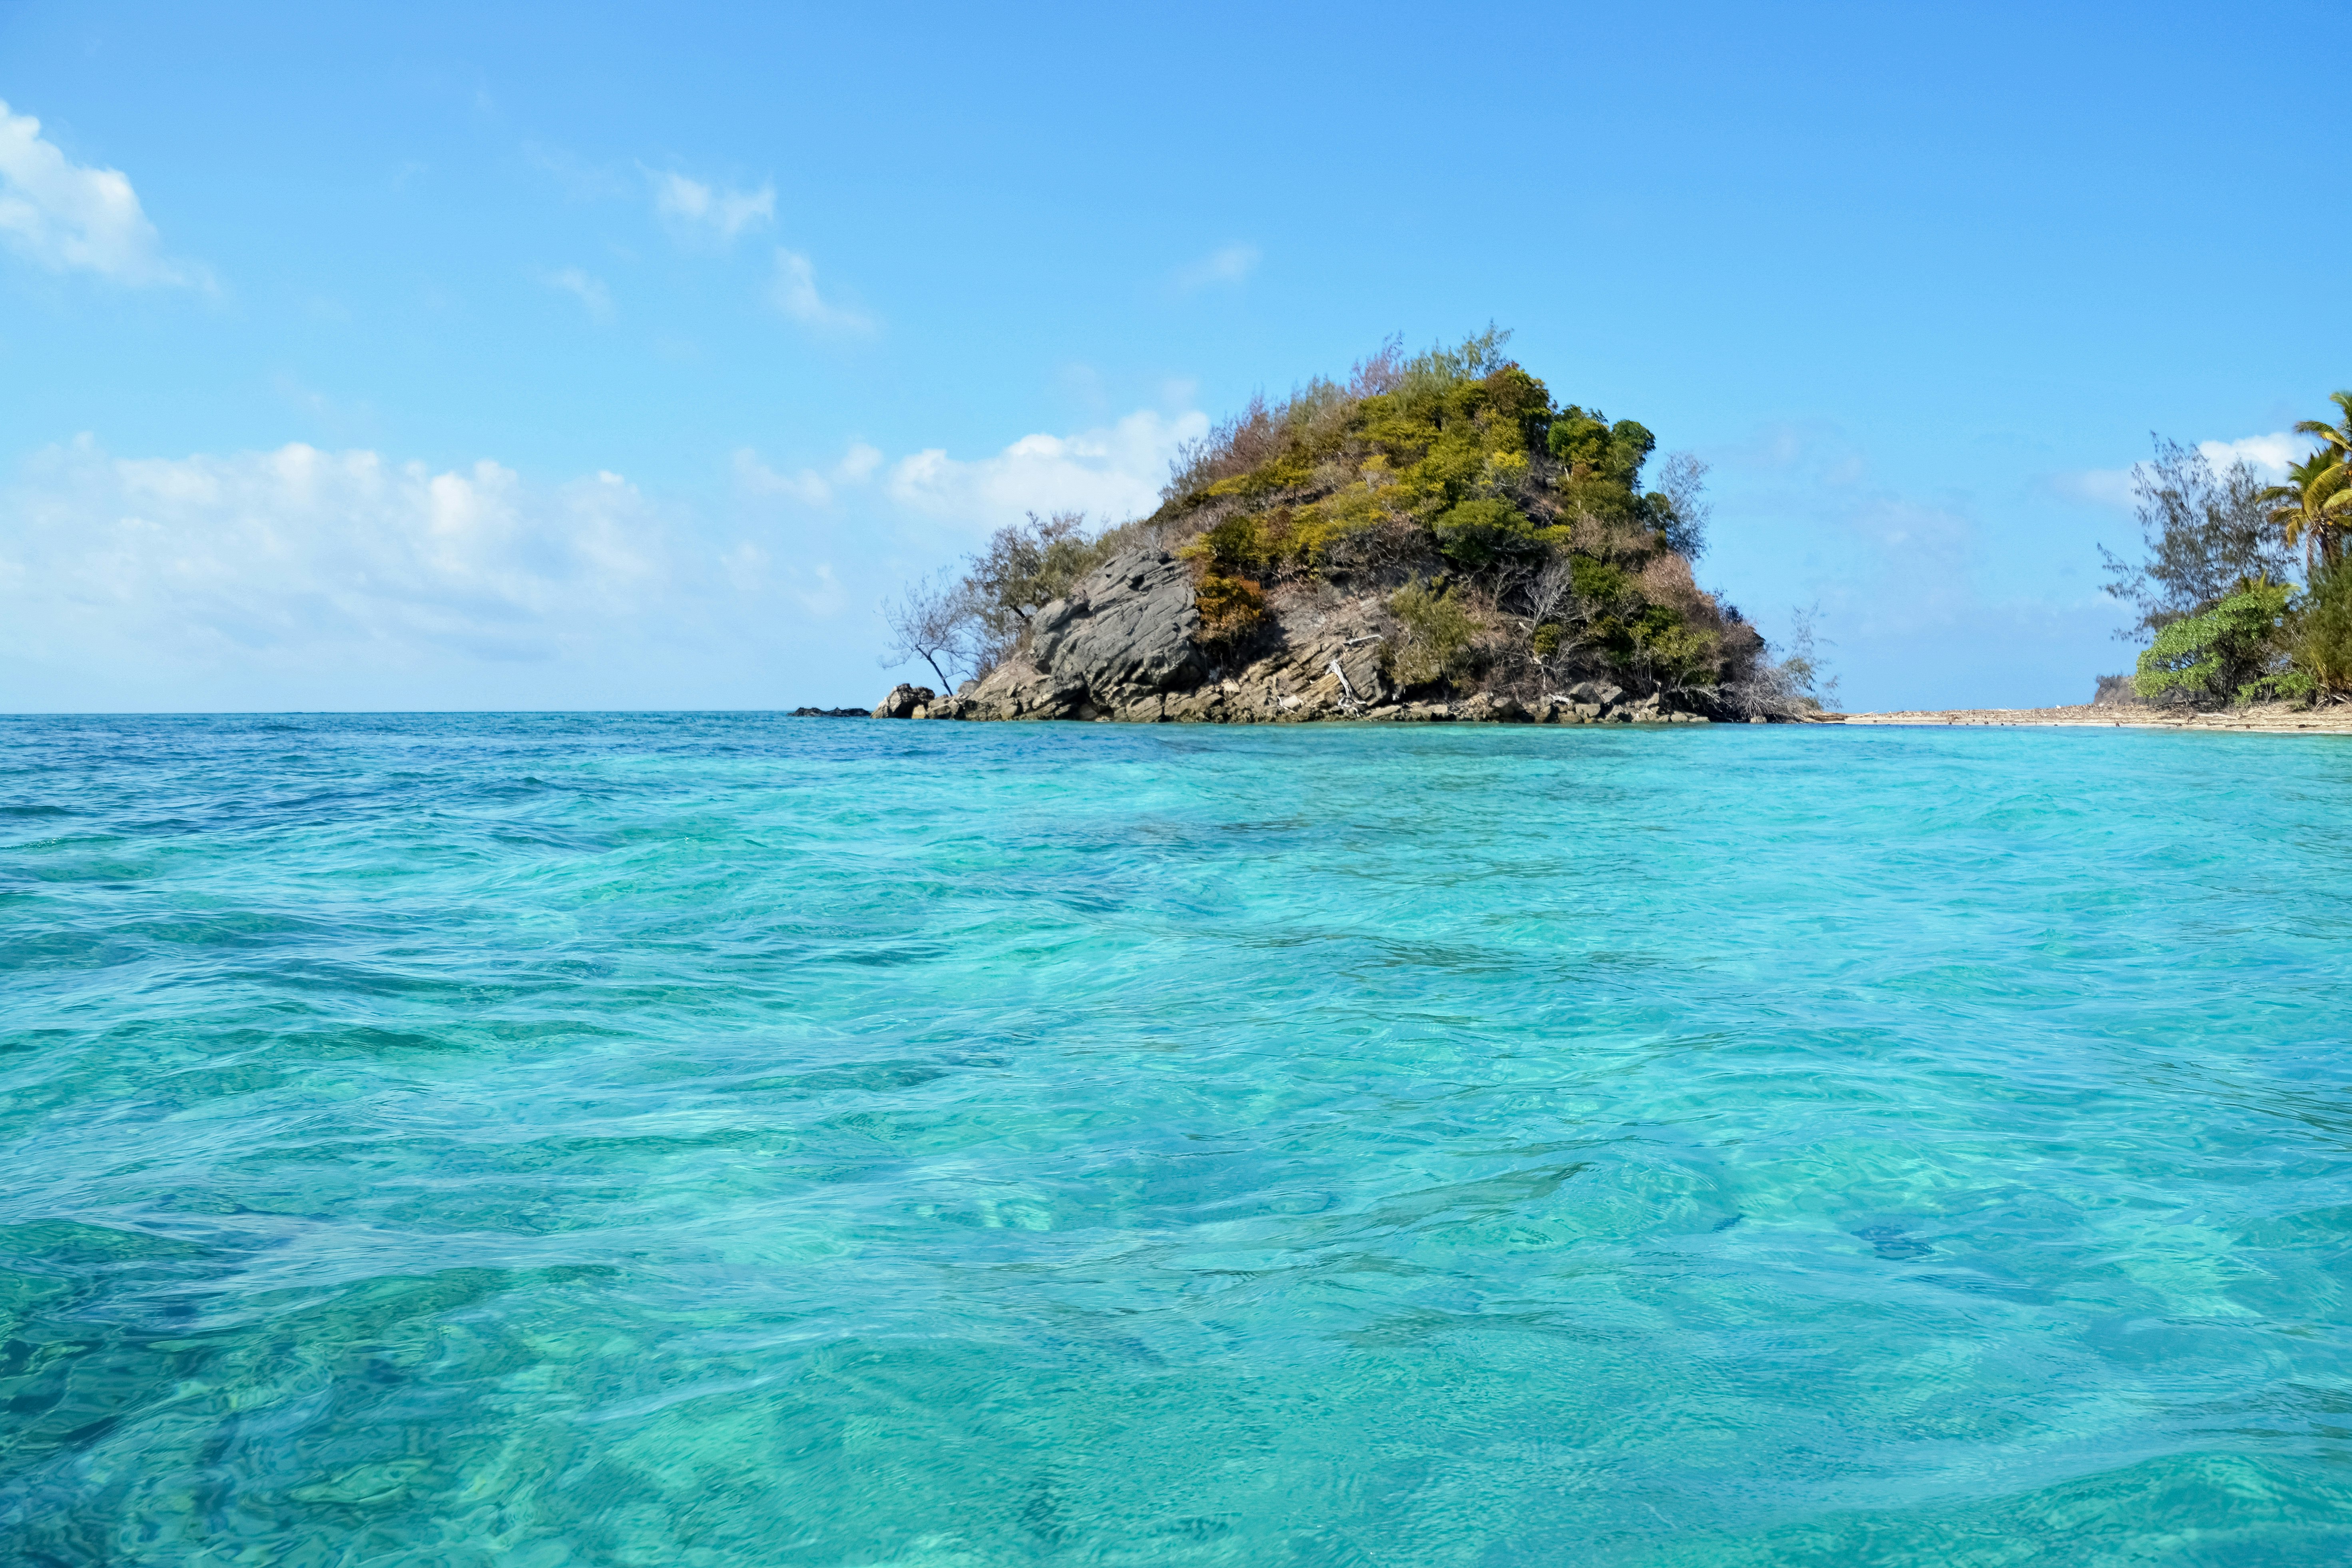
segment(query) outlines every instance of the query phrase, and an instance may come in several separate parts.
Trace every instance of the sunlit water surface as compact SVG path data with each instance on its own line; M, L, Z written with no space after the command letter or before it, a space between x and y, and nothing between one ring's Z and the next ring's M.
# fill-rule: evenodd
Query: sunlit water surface
M2101 731L1025 727L637 716L0 721L0 1560L34 1564L562 1565L2324 1563L2352 1559L2351 741Z

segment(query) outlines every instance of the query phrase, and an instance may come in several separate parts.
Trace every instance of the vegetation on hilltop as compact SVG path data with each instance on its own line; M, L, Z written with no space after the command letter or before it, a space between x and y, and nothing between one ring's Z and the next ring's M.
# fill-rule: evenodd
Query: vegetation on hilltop
M2138 610L2138 620L2118 636L2136 642L2147 637L2132 684L2145 701L2210 708L2267 700L2337 701L2352 696L2352 391L2332 394L2340 419L2301 421L2297 432L2317 438L2317 450L2290 469L2287 483L2267 487L2242 459L2218 472L2202 454L2158 438L2156 458L2133 472L2147 558L2135 563L2103 550L2110 579L2105 591Z
M1382 662L1400 688L1432 692L1482 690L1531 699L1577 679L1601 676L1643 689L1688 693L1739 712L1781 714L1818 706L1810 657L1773 661L1755 627L1693 579L1692 563L1706 549L1705 464L1687 455L1664 458L1651 489L1643 480L1657 443L1643 425L1554 399L1545 384L1503 353L1507 335L1492 328L1458 344L1407 357L1393 340L1339 380L1312 379L1278 403L1260 397L1179 453L1159 507L1150 516L1090 534L1078 516L1065 513L1002 530L953 585L913 590L891 609L894 663L918 657L981 673L1016 653L1034 614L1113 552L1150 544L1192 563L1205 639L1234 664L1280 631L1283 616L1339 596L1379 595L1383 609Z

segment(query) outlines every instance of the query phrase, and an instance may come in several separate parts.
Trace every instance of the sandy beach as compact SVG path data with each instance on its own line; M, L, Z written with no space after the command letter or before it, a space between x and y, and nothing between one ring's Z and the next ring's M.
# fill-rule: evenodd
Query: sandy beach
M2352 734L2352 705L2339 704L2299 710L2279 703L2217 712L2173 712L2155 708L2087 704L2036 709L1986 709L1939 710L1904 710L1821 715L1815 721L1847 725L2134 728L2289 733Z

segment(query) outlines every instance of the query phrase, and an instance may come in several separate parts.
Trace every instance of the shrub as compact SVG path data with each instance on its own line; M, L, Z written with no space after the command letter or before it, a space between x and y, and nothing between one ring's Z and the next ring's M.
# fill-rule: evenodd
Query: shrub
M1172 524L1190 514L1219 519L1201 553L1226 572L1317 571L1356 538L1402 522L1429 530L1425 542L1451 564L1473 572L1516 567L1576 540L1574 526L1591 519L1628 532L1637 554L1650 551L1674 514L1670 499L1643 497L1635 486L1655 440L1643 426L1575 406L1556 410L1546 384L1502 355L1506 334L1493 331L1404 360L1391 345L1358 366L1347 384L1311 381L1277 405L1260 399L1178 455L1160 515ZM1246 542L1237 521L1250 520Z
M1196 589L1195 603L1202 618L1204 632L1210 640L1234 642L1265 619L1267 605L1260 583L1211 570L1203 574Z
M1633 600L1636 595L1632 578L1615 565L1580 554L1572 560L1573 591L1578 597L1604 609Z
M1432 527L1441 552L1454 564L1472 571L1510 558L1542 554L1545 542L1518 510L1497 497L1475 497L1454 505L1436 518Z
M1402 688L1424 686L1461 671L1478 628L1459 599L1447 589L1416 583L1390 596L1389 606L1404 631L1402 646L1386 649L1391 677Z
M2306 677L2316 693L2334 699L2352 695L2352 561L2325 567L2315 574L2304 601L2290 625L2286 647L2294 670Z
M1206 561L1212 572L1233 574L1258 566L1265 557L1257 520L1245 516L1237 516L1224 520L1204 532L1183 552L1187 556Z
M2283 620L2293 592L2284 584L2257 581L2244 584L2207 610L2164 624L2150 647L2140 655L2134 686L2148 700L2212 705L2264 695L2263 682L2276 680Z
M1664 606L1652 606L1631 627L1633 653L1628 662L1643 668L1650 677L1673 689L1714 683L1717 675L1721 652L1721 642L1714 633L1687 624Z

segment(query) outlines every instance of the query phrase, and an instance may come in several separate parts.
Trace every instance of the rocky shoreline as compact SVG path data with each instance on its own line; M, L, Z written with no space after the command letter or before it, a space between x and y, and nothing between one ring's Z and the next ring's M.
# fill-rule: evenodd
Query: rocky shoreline
M1378 594L1350 595L1328 586L1297 596L1244 644L1234 647L1204 634L1192 565L1157 549L1139 549L1115 556L1036 613L1018 649L986 675L947 693L902 682L870 712L875 719L1260 723L1328 721L1594 724L1692 724L1766 719L1738 714L1709 690L1633 689L1608 679L1588 679L1535 695L1397 689L1383 656L1392 625ZM2280 704L2194 713L2114 700L2103 683L2100 701L2075 707L1791 714L1790 721L1849 726L2127 728L2278 733L2352 733L2352 705L2298 710ZM810 716L853 716L860 710L803 710Z
M873 718L1276 723L1337 721L1407 722L1707 723L1727 716L1707 691L1638 691L1609 680L1588 679L1528 700L1498 692L1457 693L1398 690L1385 671L1383 601L1376 594L1351 597L1331 590L1292 605L1244 647L1229 647L1203 636L1192 566L1160 551L1140 549L1114 557L1035 616L1021 650L983 677L948 693L901 683L873 710Z

